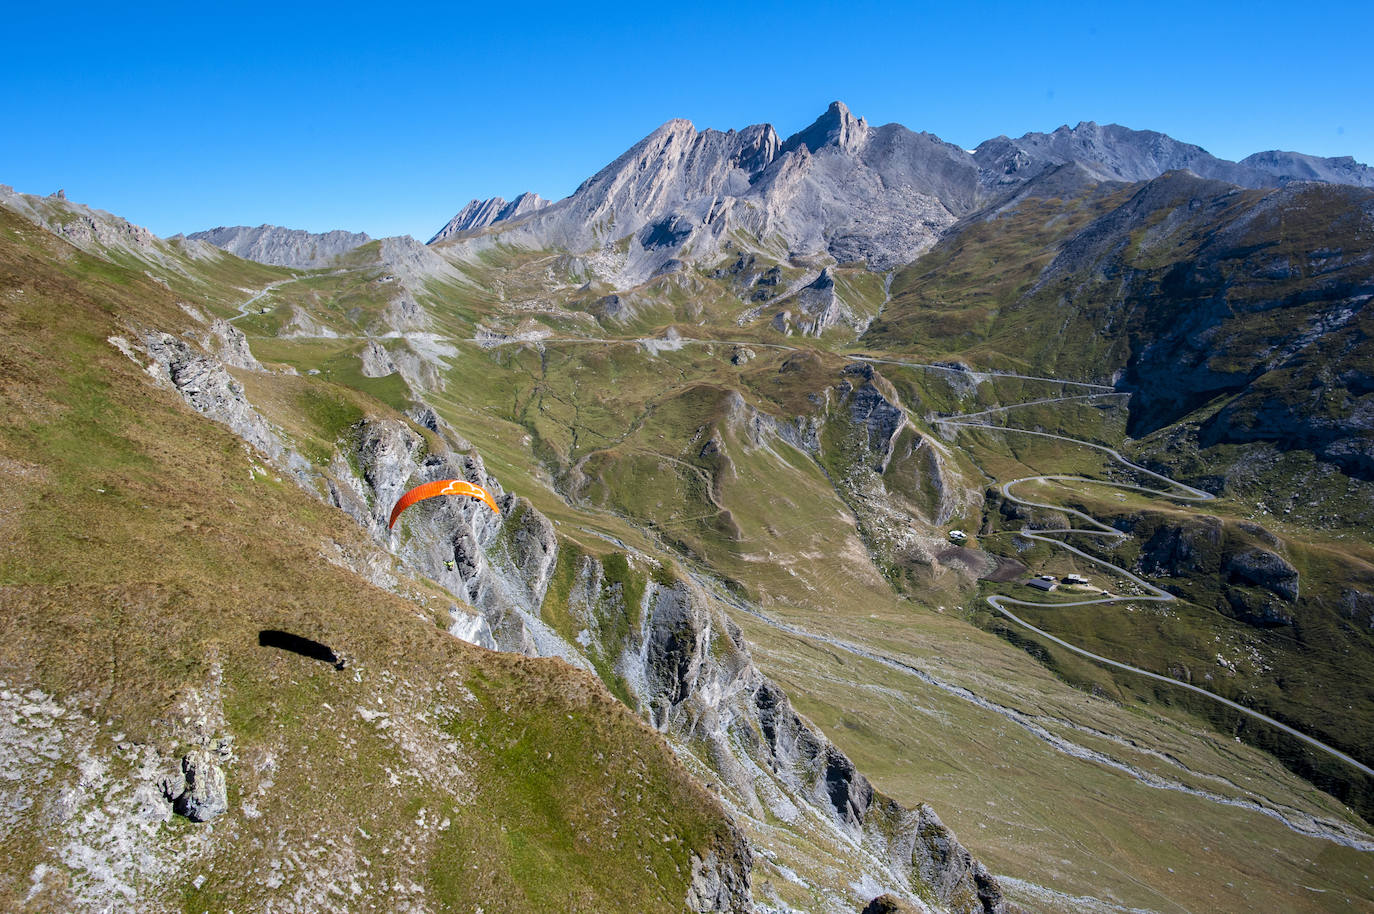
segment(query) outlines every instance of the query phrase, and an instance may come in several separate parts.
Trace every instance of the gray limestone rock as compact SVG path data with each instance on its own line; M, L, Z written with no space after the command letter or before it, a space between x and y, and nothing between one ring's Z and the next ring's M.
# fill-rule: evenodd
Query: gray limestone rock
M794 299L803 315L801 326L803 334L811 336L819 336L832 326L853 322L853 314L837 296L832 270L827 267L809 284L797 292Z
M184 780L183 790L173 799L174 812L196 822L207 822L226 812L228 808L227 789L225 775L219 764L218 754L204 748L190 750L181 761Z
M261 372L265 370L252 353L244 333L226 320L218 319L213 322L203 343L208 351L213 352L225 365L246 370Z
M866 363L857 363L846 367L845 373L856 377L863 382L856 388L843 382L850 389L845 392L852 421L866 427L868 434L868 446L876 459L874 471L881 474L885 472L892 455L893 443L906 422L905 413L882 393L875 384L875 370Z
M221 361L195 350L184 340L165 333L150 331L144 335L143 344L153 363L150 370L154 375L170 383L192 408L213 420L229 427L234 433L271 459L286 467L301 480L312 478L312 471L307 461L287 446L279 434L248 402L241 383L230 374Z
M666 122L559 202L494 199L469 203L433 240L448 240L460 258L497 244L566 251L619 289L629 289L679 262L712 263L724 253L736 258L734 267L714 271L748 283L750 251L739 253L728 246L740 238L758 238L758 254L778 239L790 255L822 255L883 270L912 261L960 218L1023 188L1032 196L1054 197L1080 193L1097 182L1152 180L1170 172L1183 172L1247 187L1276 187L1309 179L1374 186L1374 170L1348 159L1325 159L1289 153L1259 153L1239 163L1220 160L1198 147L1157 133L1089 122L1044 133L990 139L972 153L896 124L872 126L837 101L810 126L783 140L771 125L755 125L738 131L698 130L684 119Z
M496 223L514 220L548 206L549 202L536 194L525 192L509 202L498 196L485 200L473 200L464 207L438 232L428 241L431 245L454 237L462 233L480 230Z
M1228 559L1225 568L1229 581L1260 587L1291 603L1297 600L1299 589L1299 572L1280 555L1260 549L1253 549L1231 555Z
M221 227L189 234L187 238L208 243L248 260L275 265L311 269L328 266L339 255L352 250L372 240L366 233L354 233L338 230L322 233L314 233L265 224L255 227L241 226Z
M708 850L705 857L693 854L692 858L691 881L685 901L686 909L693 914L745 914L754 910L750 897L750 872L752 865L752 853L742 835L736 835L736 840L730 843L735 853L723 859L715 848Z
M397 367L384 346L378 340L369 340L364 347L360 356L362 364L361 372L366 377L374 378L387 376L396 373Z
M927 134L916 134L897 125L872 128L837 102L810 127L783 143L770 125L756 125L740 131L696 130L688 121L670 120L586 182L570 197L470 239L454 239L465 254L499 242L538 248L560 248L578 254L601 251L600 265L621 288L646 280L690 249L692 260L708 260L720 254L726 241L738 230L757 238L778 237L799 254L835 253L837 260L865 260L879 268L908 261L931 244L939 230L974 205L978 173L970 155ZM620 239L630 239L624 255L605 253Z
M383 238L379 243L379 260L403 287L417 294L423 291L425 281L432 278L444 278L455 279L459 275L452 265L440 255L410 236L406 235ZM396 329L422 329L417 327Z

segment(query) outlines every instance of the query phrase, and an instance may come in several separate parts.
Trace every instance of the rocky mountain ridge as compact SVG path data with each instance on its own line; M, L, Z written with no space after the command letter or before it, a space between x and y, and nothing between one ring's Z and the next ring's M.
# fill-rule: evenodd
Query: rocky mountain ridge
M1061 165L1078 164L1092 180L1136 182L1181 169L1247 187L1272 187L1309 180L1374 186L1374 171L1347 158L1327 159L1282 152L1258 153L1239 163L1218 159L1204 150L1159 133L1088 122L1049 133L989 139L972 152L893 123L874 128L837 101L810 126L783 140L768 123L730 131L698 130L685 120L667 121L562 201L505 215L510 206L500 199L470 203L430 242L450 241L459 256L501 242L584 254L600 252L600 264L618 286L644 281L674 258L709 263L740 233L777 257L826 255L840 262L861 260L880 270L913 260L957 219ZM463 238L464 227L487 229L478 238ZM616 243L628 245L624 251L609 250Z
M1134 182L1152 180L1169 171L1188 170L1199 176L1250 188L1278 187L1301 180L1374 187L1374 170L1348 157L1324 158L1279 151L1256 152L1237 163L1215 157L1202 148L1154 131L1132 129L1113 124L1102 125L1089 121L1070 128L1065 124L1051 133L1028 133L1014 139L1002 136L985 141L973 152L984 185L993 188L1019 185L1050 167L1073 163L1083 166L1096 180Z
M243 258L272 265L311 269L328 267L337 257L371 241L371 237L365 233L354 233L341 230L319 233L264 224L256 227L241 226L221 227L191 233L185 237L193 240L206 242Z
M550 202L533 193L525 192L509 202L499 196L483 200L474 199L455 215L442 229L429 239L428 245L445 240L461 233L479 230L500 222L513 220L548 206Z

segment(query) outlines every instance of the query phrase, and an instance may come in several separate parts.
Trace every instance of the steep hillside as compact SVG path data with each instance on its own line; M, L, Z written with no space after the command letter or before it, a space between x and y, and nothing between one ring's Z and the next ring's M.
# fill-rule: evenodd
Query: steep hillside
M650 555L557 537L549 519L486 473L480 455L389 370L349 375L356 387L260 362L234 324L209 314L254 315L205 297L180 301L168 283L100 257L73 254L37 227L7 215L11 422L7 465L30 485L14 497L9 654L0 661L18 712L5 745L14 775L32 786L24 808L58 811L13 819L5 838L31 848L32 893L46 908L96 907L118 896L151 910L181 903L259 905L317 896L364 856L352 829L405 858L375 889L398 885L441 906L516 904L521 910L750 909L751 852L733 819L783 816L804 891L767 889L761 897L833 908L863 901L834 871L957 911L1006 911L996 880L963 849L928 807L909 810L880 794L753 666L746 647L700 586ZM394 536L382 524L388 506L418 474L470 476L501 496L502 515L433 508L405 521ZM34 737L47 716L96 728L81 738L80 786L42 800L66 769ZM305 844L344 848L342 862L277 859L288 847L270 842L261 859L233 851L238 838L299 833ZM613 691L679 746L680 760L578 667L599 670ZM519 653L564 657L531 668L458 646L460 638ZM92 845L91 816L73 818L86 801L113 843ZM728 806L730 817L701 785L703 759ZM365 906L372 890L355 877L339 891ZM218 825L222 846L174 816ZM188 839L205 864L200 878L186 872ZM645 871L653 889L627 890L629 871ZM396 760L358 734L394 741ZM186 290L207 282L182 260ZM95 518L89 533L71 533L71 517ZM38 367L72 361L82 370L52 374ZM61 321L41 323L57 299L66 303ZM441 769L443 788L414 793ZM495 856L467 878L478 850ZM138 852L139 866L122 868L119 853ZM363 798L379 782L391 788L374 802ZM112 636L112 661L92 666ZM120 731L103 740L95 720ZM145 632L126 647L123 632Z
M1314 457L1362 492L1370 479L1369 364L1368 304L1374 293L1374 192L1341 186L1302 184L1270 192L1253 192L1179 173L1114 192L1109 184L1066 202L1027 199L989 219L974 218L896 280L893 301L862 342L932 356L960 353L961 357L1024 370L1113 383L1131 393L1127 431L1187 478L1241 491L1269 487L1285 474L1311 476L1301 463ZM1368 500L1345 497L1346 484L1314 480L1318 506L1294 506L1299 516L1369 526ZM1270 467L1261 485L1254 477L1259 454Z
M309 496L226 429L202 419L106 340L141 326L185 327L175 296L141 275L78 253L7 211L3 218L4 423L0 438L5 476L4 636L0 656L6 712L0 756L10 792L2 834L8 862L0 875L0 896L10 910L97 910L116 904L144 910L247 909L313 910L329 894L352 907L394 907L403 891L417 908L489 906L537 910L681 910L706 859L747 880L747 851L717 802L689 777L657 738L587 676L557 661L531 661L469 647L445 632L448 599L379 552L345 516ZM318 422L358 408L343 391L283 377L280 394Z

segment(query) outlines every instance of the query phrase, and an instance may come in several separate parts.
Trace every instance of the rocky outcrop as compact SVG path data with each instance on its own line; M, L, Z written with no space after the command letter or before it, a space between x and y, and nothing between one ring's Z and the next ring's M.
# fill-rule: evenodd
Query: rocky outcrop
M1229 582L1257 586L1289 602L1297 601L1299 592L1299 575L1297 570L1280 555L1261 549L1251 549L1229 555L1225 567Z
M360 356L361 362L361 371L363 376L373 378L388 376L397 372L397 366L384 346L378 340L369 340L365 345Z
M339 230L322 233L315 233L266 224L255 227L241 226L219 227L186 235L191 240L206 242L245 259L267 264L308 269L322 268L332 263L337 256L352 250L372 240L366 233L355 233Z
M880 474L886 471L893 452L893 443L906 422L905 413L885 396L875 383L876 374L872 366L865 363L857 363L847 367L844 372L858 381L858 387L848 380L841 382L839 389L843 402L847 404L851 420L866 430L868 450L874 455L874 471Z
M1356 625L1374 632L1374 593L1365 592L1356 588L1348 587L1342 589L1338 605L1339 613Z
M461 275L448 261L409 235L384 238L379 242L378 255L381 265L390 271L390 276L414 295L424 292L424 283L430 279L458 279ZM422 329L417 326L395 329Z
M704 857L692 854L691 881L685 901L686 910L694 914L706 914L711 911L733 914L745 914L753 910L749 876L753 862L749 845L742 835L736 833L735 838L725 849L710 848Z
M248 403L242 384L230 374L221 361L195 349L185 340L158 331L147 331L141 340L143 348L152 360L147 369L150 375L174 388L192 408L211 419L224 425L271 460L289 471L309 488L314 474L309 463L285 443L281 435Z
M837 295L833 272L828 266L811 282L793 294L777 301L792 305L797 310L796 319L797 329L804 335L819 337L829 328L843 324L854 325L854 314ZM791 332L792 311L788 310L775 315L774 327L786 333Z
M898 897L888 893L886 893L871 900L864 908L861 914L919 914L920 909Z
M1219 564L1224 532L1220 520L1208 517L1196 517L1187 525L1161 525L1141 545L1137 565L1138 572L1150 576L1167 575L1173 577L1198 574L1215 574Z
M218 319L212 323L207 334L202 339L202 346L227 366L247 371L261 372L266 370L252 353L244 333L226 320Z
M18 193L7 185L0 185L0 206L6 207L86 252L101 255L111 251L122 251L143 259L166 264L175 263L167 255L166 247L151 231L116 215L69 200L62 190L45 197Z
M175 812L195 822L209 822L228 810L227 788L225 774L219 764L219 755L207 748L192 749L182 760L181 767L184 781L170 798L173 802Z
M819 811L839 836L863 849L848 865L863 868L877 879L898 884L909 897L933 897L948 910L971 914L1006 911L997 881L970 855L927 805L911 811L876 791L850 759L793 709L784 691L757 671L738 630L711 608L704 592L692 582L679 580L671 584L651 583L644 598L645 614L641 630L629 639L617 668L656 727L677 739L701 745L734 802L753 815L767 814L792 822L802 806Z

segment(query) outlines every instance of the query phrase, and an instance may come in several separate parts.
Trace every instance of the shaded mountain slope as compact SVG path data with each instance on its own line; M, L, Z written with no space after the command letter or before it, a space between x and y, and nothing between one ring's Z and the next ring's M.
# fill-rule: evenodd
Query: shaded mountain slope
M1301 184L1274 191L1246 191L1179 172L1122 190L1107 185L1061 204L1031 198L990 220L972 219L894 282L894 300L863 341L928 353L965 352L1027 369L1116 383L1131 392L1129 432L1138 437L1170 425L1220 397L1226 404L1197 431L1201 447L1261 440L1280 448L1308 449L1357 479L1369 479L1372 428L1369 423L1369 302L1374 296L1374 192L1349 186Z

